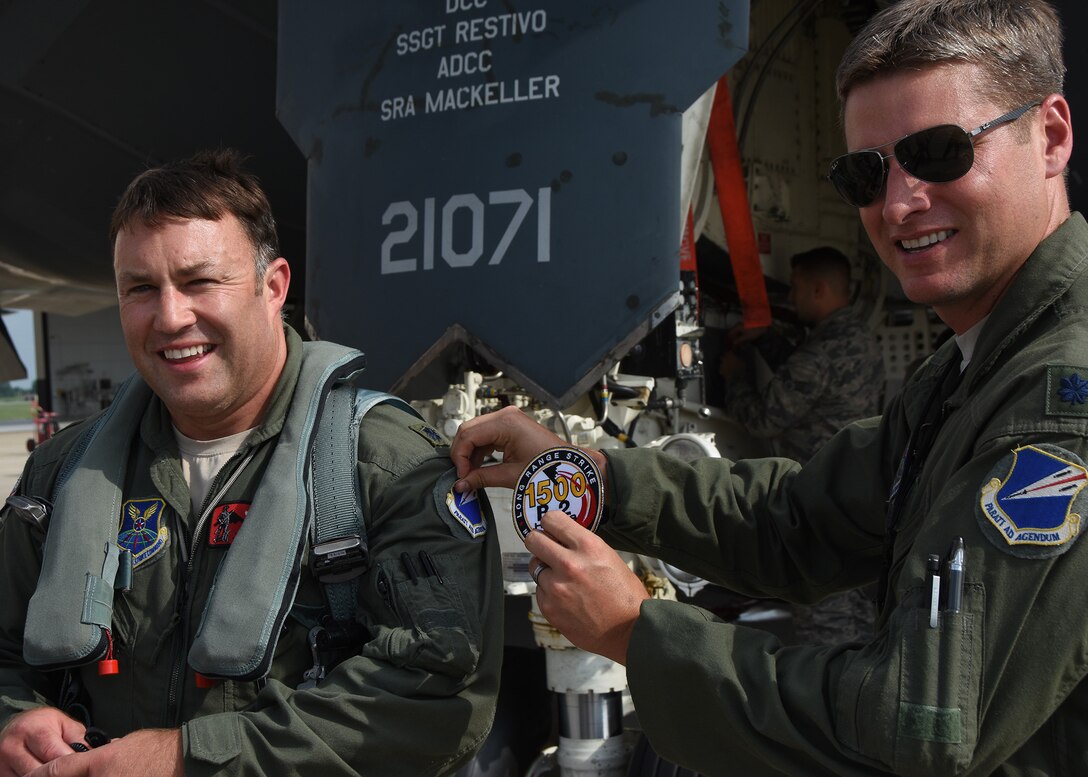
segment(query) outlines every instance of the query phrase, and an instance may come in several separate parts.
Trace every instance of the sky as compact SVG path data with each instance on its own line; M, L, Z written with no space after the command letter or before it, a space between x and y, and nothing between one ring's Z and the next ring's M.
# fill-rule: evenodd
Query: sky
M36 377L35 348L33 318L33 312L25 310L18 310L4 315L3 321L15 346L16 350L27 370L28 379L24 381L13 381L14 385L30 387Z

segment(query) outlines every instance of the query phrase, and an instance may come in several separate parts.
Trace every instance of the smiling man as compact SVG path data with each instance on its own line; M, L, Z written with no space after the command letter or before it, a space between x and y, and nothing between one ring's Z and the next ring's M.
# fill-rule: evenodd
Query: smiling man
M452 512L445 504L454 479L446 442L396 398L356 390L352 382L363 366L362 353L328 343L304 343L281 319L290 278L265 194L233 153L220 150L148 171L130 184L115 211L111 231L120 315L127 346L139 371L102 415L62 432L33 452L0 523L0 775L299 775L448 774L482 745L494 712L501 652L501 581L496 544L474 502Z
M155 226L138 222L119 227L115 239L115 270L122 327L128 349L141 376L170 409L173 425L186 435L206 441L251 429L262 416L286 360L287 349L279 319L291 276L286 260L279 256L256 264L248 260L254 249L238 218L228 212L219 219L169 220Z
M1088 624L1082 601L1088 570L1088 544L1080 539L1088 498L1088 224L1069 208L1064 177L1072 146L1070 108L1062 94L1061 30L1055 12L1045 0L899 0L874 17L849 47L837 73L848 153L832 162L830 177L842 197L857 208L872 243L912 300L932 306L957 335L916 372L880 418L853 424L835 436L803 467L783 459L682 461L650 450L592 451L605 473L609 514L597 536L554 512L526 539L541 612L575 644L625 663L639 721L661 755L707 775L1048 775L1084 773L1088 758ZM871 582L880 584L880 615L873 639L830 647L785 647L765 632L721 621L698 607L651 598L612 548L649 554L739 592L805 602ZM451 451L465 489L512 484L523 465L559 439L512 408L462 425ZM502 449L503 464L481 468L485 454Z

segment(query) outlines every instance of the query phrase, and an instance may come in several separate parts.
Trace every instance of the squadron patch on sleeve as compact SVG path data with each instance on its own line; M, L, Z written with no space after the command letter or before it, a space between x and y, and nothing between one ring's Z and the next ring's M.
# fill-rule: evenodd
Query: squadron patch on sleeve
M482 505L476 493L460 494L453 490L453 486L457 479L456 470L452 469L436 481L433 495L438 513L451 528L465 531L471 539L478 539L487 534L487 524Z
M1088 494L1084 491L1088 482L1088 469L1078 456L1060 447L1042 444L1018 447L999 461L980 490L977 517L984 534L999 549L1022 558L1050 558L1066 552L1079 535L1082 516L1088 504Z
M162 522L165 504L162 498L132 499L122 504L117 544L123 549L129 551L133 560L133 568L137 568L158 554L166 545L169 538L169 529Z
M1047 372L1046 404L1045 411L1047 416L1071 416L1088 417L1088 368L1063 365L1048 365Z

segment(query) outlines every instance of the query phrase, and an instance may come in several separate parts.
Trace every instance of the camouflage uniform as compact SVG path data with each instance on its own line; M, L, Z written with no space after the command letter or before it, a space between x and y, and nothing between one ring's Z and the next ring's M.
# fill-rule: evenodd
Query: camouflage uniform
M771 437L777 454L804 463L839 430L854 421L879 414L884 376L882 356L875 336L849 308L839 309L817 324L794 352L778 367L762 393L741 377L728 381L724 410L758 438ZM856 590L832 595L814 607L794 607L794 623L799 642L811 644L828 644L866 639L872 632L875 609L869 593Z
M875 336L848 307L835 312L813 327L808 336L774 373L762 392L742 377L731 379L726 388L723 408L755 437L772 439L776 454L804 463L840 429L850 422L879 414L884 377L882 355Z

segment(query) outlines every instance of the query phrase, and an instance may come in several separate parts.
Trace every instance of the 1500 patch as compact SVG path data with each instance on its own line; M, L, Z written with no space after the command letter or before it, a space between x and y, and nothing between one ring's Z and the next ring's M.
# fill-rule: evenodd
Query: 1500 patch
M512 501L512 515L516 530L523 539L541 526L541 520L546 512L553 510L564 512L573 520L592 532L597 529L603 510L602 477L594 460L577 448L558 447L543 451L525 467L514 490Z
M1078 536L1087 496L1084 490L1088 482L1088 469L1080 458L1068 450L1054 446L1042 444L1017 447L1000 461L980 489L978 519L984 533L993 544L1011 554L1026 558L1049 558L1066 552Z

